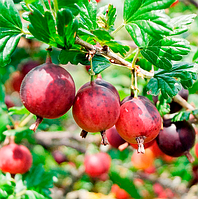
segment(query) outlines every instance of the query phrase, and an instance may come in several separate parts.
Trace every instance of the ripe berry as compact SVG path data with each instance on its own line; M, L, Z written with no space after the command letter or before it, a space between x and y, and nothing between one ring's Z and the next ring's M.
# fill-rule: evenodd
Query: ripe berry
M31 70L36 67L40 65L40 62L35 60L29 60L27 61L21 65L20 70L24 77L30 70Z
M123 189L118 186L117 184L113 184L111 188L111 191L114 195L115 193L115 198L118 199L130 199L131 198L129 194Z
M170 113L174 113L180 111L182 108L182 106L176 102L172 101L170 104ZM178 93L181 97L187 101L188 99L189 92L186 88L185 90L182 86L182 88Z
M118 121L116 123L116 128L121 137L128 142L134 144L138 144L139 148L138 147L138 152L140 152L144 153L144 148L143 143L146 143L152 141L158 134L160 130L161 126L161 117L158 111L154 105L145 97L141 96L137 97L139 98L132 98L131 100L127 100L123 103L121 103L120 114Z
M68 162L68 159L65 154L64 155L61 151L55 150L54 152L53 150L52 156L53 156L55 161L59 164L63 163L64 162Z
M95 84L106 87L107 88L113 92L117 97L120 102L120 97L118 92L114 86L108 82L104 80L100 77L97 77L94 81ZM90 82L87 82L87 83L80 87L79 91L78 92L86 87L90 85Z
M10 78L10 83L13 90L19 92L20 91L20 87L23 79L24 77L20 71L16 71L14 72L13 72Z
M152 153L151 149L147 148L146 150L145 148L145 153L143 154L139 154L135 152L133 153L131 157L131 161L133 165L136 169L140 169L144 170L152 166L153 166L155 158L153 152Z
M119 146L127 142L118 134L118 133L114 125L113 127L110 127L112 128L106 130L106 134L108 141L111 146L115 148L119 148Z
M107 174L110 168L111 163L111 159L109 155L108 154L103 152L99 152L99 153L88 155L85 156L84 164L85 168L85 172L91 177L98 177L102 175L103 174Z
M94 82L92 82L92 83L84 88L79 90L75 98L72 111L73 111L73 115L74 119L79 126L83 129L83 132L86 132L85 135L81 134L83 138L84 137L85 137L87 132L101 132L102 135L104 135L105 130L111 128L116 122L119 116L120 110L120 104L118 99L116 95L109 89L103 86L99 85L98 85ZM107 144L107 140L103 139L103 144Z
M194 145L195 141L195 131L193 127L189 122L185 121L172 122L169 120L164 120L164 124L163 131L162 129L156 139L158 145L162 152L172 157L178 157L184 155L186 155L189 161L193 163L194 159L191 155L189 151Z
M198 143L196 143L194 148L196 157L198 158Z
M52 119L60 117L68 111L72 105L75 97L75 85L73 80L70 74L63 68L59 66L52 63L51 59L47 59L46 63L40 65L33 69L27 74L23 80L21 85L20 94L22 102L27 109L32 113L36 115L40 121L32 127L32 131L36 129L38 125L38 123L42 121L42 118L47 118Z
M16 174L18 173L22 174L25 173L31 168L32 164L32 156L28 148L22 145L18 145L14 143L7 145L2 147L0 150L0 169L4 172L8 172L12 174Z

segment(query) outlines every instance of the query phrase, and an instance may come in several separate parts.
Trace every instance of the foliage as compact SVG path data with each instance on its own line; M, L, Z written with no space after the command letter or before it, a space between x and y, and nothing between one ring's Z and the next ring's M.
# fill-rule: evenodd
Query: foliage
M56 131L56 138L39 139L29 127L36 117L23 106L20 100L19 93L13 90L12 83L12 73L20 72L23 62L30 59L43 61L47 51L52 49L51 57L64 67L68 67L78 88L87 80L93 79L100 75L109 80L115 85L122 99L130 94L147 96L152 102L152 96L159 96L156 106L162 117L170 112L170 103L182 88L188 89L191 94L197 94L197 70L198 50L196 46L196 40L193 36L197 35L196 30L190 29L191 26L197 28L194 22L196 18L196 10L187 11L184 3L180 2L177 8L171 6L176 0L122 0L123 8L122 14L120 17L119 8L110 3L106 2L107 6L94 0L0 0L0 113L0 140L3 146L10 138L15 137L15 142L28 145L34 160L31 170L25 174L18 174L14 176L8 173L0 173L0 198L17 198L51 198L51 189L56 186L65 189L64 195L73 190L84 188L90 191L99 192L110 194L110 189L102 190L99 179L90 179L81 171L85 154L91 143L83 145L75 136L79 131L73 123L70 111L60 118L52 120L44 119L42 123L38 128L38 132L43 131ZM117 184L134 198L143 198L141 190L148 186L149 195L155 195L149 177L140 188L134 181L136 172L131 163L130 157L134 151L129 147L122 152L116 149L105 149L113 159L109 177L106 181L107 185ZM176 162L164 164L162 159L156 158L155 165L161 168L155 172L158 177L164 172L169 172L169 176L172 180L175 176L180 176L181 180L190 181L193 175L186 173L192 171L191 167L182 156ZM196 105L192 110L181 110L172 117L172 121L178 121L197 119L197 100L190 101ZM68 159L67 161L58 165L53 158L52 151L57 148L62 150ZM15 107L8 108L5 101L7 94L15 99ZM73 135L61 140L59 144L56 139L63 130ZM87 73L83 66L90 66ZM168 170L171 163L175 168ZM101 145L96 143L98 150ZM98 137L96 132L92 137ZM139 178L144 172L140 171ZM40 148L36 146L44 145Z

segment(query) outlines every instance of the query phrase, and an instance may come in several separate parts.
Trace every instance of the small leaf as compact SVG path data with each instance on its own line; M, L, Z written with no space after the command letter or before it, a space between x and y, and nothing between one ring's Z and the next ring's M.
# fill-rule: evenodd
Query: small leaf
M105 42L106 45L115 53L119 53L123 56L125 56L128 51L129 53L130 47L126 45L124 45L120 42L112 40L108 42Z
M4 105L5 101L5 90L4 86L1 82L0 80L0 106L3 102Z
M157 108L159 112L162 117L170 112L170 107L169 103L168 105L169 101L170 100L164 99L162 95L159 95L158 99L159 99L156 105L156 109Z
M38 0L24 0L26 4L29 4L34 3L40 1Z
M24 175L24 180L28 189L32 188L32 187L36 188L36 187L41 190L45 188L49 188L53 187L53 177L52 173L48 172L46 172L41 164L40 164L36 166L32 166L29 172Z
M191 112L189 111L180 111L179 113L174 116L171 120L172 122L183 121L185 120L188 121L190 117Z
M4 0L0 1L0 48L0 66L6 66L10 61L11 55L14 51L22 35L22 25L21 21L20 16L17 9L16 9L13 1L7 0Z
M176 38L170 38L166 37L159 40L153 40L149 42L148 46L144 48L141 50L141 54L150 62L154 65L160 68L164 69L169 70L172 68L172 64L170 61L172 60L177 61L181 60L183 55L187 55L190 51L190 48L188 40Z
M20 115L29 114L30 112L23 106L19 107L13 107L9 108L9 114L12 115Z
M81 0L66 0L68 1L62 0L57 0L58 4L59 11L62 7L63 8L71 10L72 14L76 15L75 16L79 14L80 10L80 7L78 5L79 2L80 4Z
M69 61L71 64L78 65L76 64L80 63L84 65L90 65L90 63L87 59L86 56L87 55L83 53L77 49L73 49L69 50L63 50L61 51L59 56L59 60L61 64L67 64Z
M175 63L170 71L160 69L157 71L155 73L154 77L150 79L150 80L147 85L147 91L150 90L152 95L158 95L161 89L161 92L164 98L167 99L169 95L171 98L177 94L180 89L181 91L181 85L185 88L187 88L193 84L193 80L196 76L196 70L194 66L194 64L190 64L181 62L182 63L176 64ZM175 77L179 80L177 80L173 77Z
M169 95L171 98L173 97L181 90L181 86L178 81L171 77L163 75L160 75L153 78L151 78L147 85L147 90L149 90L150 91L152 95L158 95L161 89L161 92L164 98L167 99Z
M110 66L111 66L111 65L110 61L106 58L102 56L98 55L95 55L92 60L93 67L94 73L97 75L98 74Z
M81 10L80 11L79 23L81 28L88 30L96 30L94 29L98 28L97 21L97 4L95 0L91 0L90 2L86 0L83 0L79 5Z
M25 193L25 198L30 199L47 199L45 196L36 191L32 190L27 190Z
M97 16L97 21L99 25L99 27L106 29L104 30L112 31L114 30L114 26L115 20L117 16L116 9L113 5L109 4L109 5L104 6L100 8L98 13Z
M171 34L172 35L176 35L186 32L188 29L188 25L190 25L194 20L197 15L195 14L191 14L189 15L182 15L175 17L171 19L171 24L172 24L174 28Z

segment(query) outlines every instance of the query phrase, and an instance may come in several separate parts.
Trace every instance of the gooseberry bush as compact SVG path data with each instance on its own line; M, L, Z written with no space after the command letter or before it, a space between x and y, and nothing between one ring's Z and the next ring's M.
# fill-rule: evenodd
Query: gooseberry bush
M127 198L150 198L161 197L170 198L192 197L197 194L192 187L198 183L197 137L197 129L196 125L198 116L197 91L197 69L198 51L195 37L197 28L195 4L170 0L122 0L118 2L110 3L105 0L0 0L0 141L0 199L53 198Z

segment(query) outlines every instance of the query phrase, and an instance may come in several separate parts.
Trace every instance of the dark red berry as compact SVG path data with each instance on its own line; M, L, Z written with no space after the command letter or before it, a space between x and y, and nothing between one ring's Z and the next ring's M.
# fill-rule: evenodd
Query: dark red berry
M114 93L106 87L95 84L97 83L91 82L93 83L84 88L79 91L76 96L73 105L73 115L74 119L79 126L80 127L85 131L83 132L103 132L107 129L111 128L116 122L119 116L120 110L120 105L119 101Z
M182 108L182 106L176 102L172 101L170 104L170 113L174 113L180 111ZM182 88L179 92L178 94L184 99L187 101L188 99L189 92L186 88L185 90L182 86Z
M29 71L38 66L41 64L39 61L33 60L29 60L27 61L21 65L20 69L21 73L25 76Z
M110 127L112 128L106 130L106 135L109 143L112 147L117 148L121 145L127 142L120 136L115 127L114 125L113 127Z
M47 118L51 119L60 117L68 111L72 105L75 97L75 85L73 80L71 76L64 68L54 64L49 61L49 62L43 64L38 66L30 71L25 77L22 82L20 91L20 95L23 103L26 108L32 113L41 118Z
M169 120L164 120L164 125L163 130L160 130L160 132L156 139L158 145L161 151L167 155L171 156L172 157L178 157L184 155L186 155L190 162L194 161L193 157L190 155L189 150L194 146L195 142L195 131L193 127L189 122L185 121L172 122Z
M150 100L145 97L141 96L137 97L139 98L131 98L133 99L127 101L121 105L120 114L119 118L116 124L116 128L121 137L128 142L133 144L137 144L139 145L138 152L140 152L144 153L144 149L143 144L152 141L157 136L160 130L161 126L161 117L158 111L154 105L150 102Z
M14 100L12 100L10 95L6 95L4 100L7 107L8 108L10 108L16 105L14 103L13 101Z
M24 78L23 74L19 71L14 71L16 72L13 72L10 78L10 83L13 90L19 92L20 91L20 87L23 79Z
M52 154L55 160L58 164L60 164L64 162L67 162L68 160L68 159L65 154L58 150L55 150L55 152L54 150Z
M108 172L110 168L111 163L111 159L109 155L108 154L103 152L99 152L99 153L88 155L85 156L84 164L85 168L85 172L91 177L98 177L104 174L108 173Z
M117 90L113 85L99 77L98 78L97 77L94 81L92 81L98 85L103 86L107 88L113 92L117 97L120 102L120 97L118 91ZM91 84L91 82L88 82L82 86L79 90L78 92Z
M22 145L18 145L14 143L7 145L2 147L0 150L0 169L4 172L8 172L12 174L16 174L18 173L22 174L25 173L31 168L32 164L32 156L28 148Z

